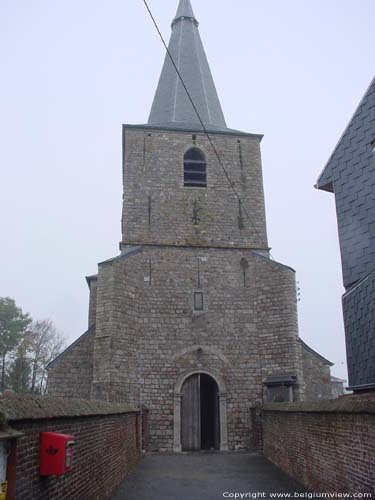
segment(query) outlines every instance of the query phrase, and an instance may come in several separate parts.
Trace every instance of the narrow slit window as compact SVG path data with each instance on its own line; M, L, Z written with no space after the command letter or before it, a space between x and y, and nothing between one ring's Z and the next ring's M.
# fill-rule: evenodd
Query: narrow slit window
M184 186L189 187L207 187L207 181L206 162L204 154L200 150L196 148L191 148L185 153L184 160Z
M203 294L202 292L195 292L194 295L194 309L197 311L201 311L204 309Z

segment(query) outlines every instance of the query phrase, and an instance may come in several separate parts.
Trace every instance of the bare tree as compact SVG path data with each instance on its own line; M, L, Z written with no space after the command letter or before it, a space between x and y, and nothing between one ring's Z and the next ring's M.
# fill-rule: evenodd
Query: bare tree
M30 388L31 392L43 394L46 392L47 370L47 366L63 349L65 344L65 340L56 328L51 320L43 320L41 321L33 321L29 332L27 336L27 347L28 355L31 365L31 383Z

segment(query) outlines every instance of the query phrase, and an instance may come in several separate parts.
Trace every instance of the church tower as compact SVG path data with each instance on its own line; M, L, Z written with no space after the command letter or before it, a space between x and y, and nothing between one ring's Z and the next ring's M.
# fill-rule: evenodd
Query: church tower
M239 449L248 447L251 426L250 407L263 401L288 401L304 399L303 346L298 336L295 276L293 269L270 259L267 238L260 147L262 136L230 129L226 123L199 32L198 23L189 0L181 0L173 22L169 50L200 117L199 118L167 53L147 125L123 125L123 203L121 255L99 264L98 274L88 279L91 294L89 330L50 367L50 393L126 402L149 409L149 449L164 451L211 449Z
M260 142L263 136L235 131L227 127L205 52L201 41L198 25L189 0L182 0L172 24L172 33L169 45L169 52L178 70L174 67L167 53L147 125L135 126L123 125L124 165L124 189L122 249L136 245L163 245L167 247L192 247L245 248L256 249L268 254L260 153ZM209 133L210 139L205 135L200 119ZM225 170L229 175L232 186L226 177ZM251 214L251 221L247 220L246 213ZM236 196L233 185L242 202ZM189 97L183 85L189 90Z

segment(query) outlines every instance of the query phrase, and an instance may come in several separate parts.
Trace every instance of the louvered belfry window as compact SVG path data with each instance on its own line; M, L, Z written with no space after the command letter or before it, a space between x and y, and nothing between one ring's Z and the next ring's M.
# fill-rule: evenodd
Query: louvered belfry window
M184 186L191 187L207 187L207 181L206 162L204 154L200 150L196 148L191 148L185 153L184 160Z

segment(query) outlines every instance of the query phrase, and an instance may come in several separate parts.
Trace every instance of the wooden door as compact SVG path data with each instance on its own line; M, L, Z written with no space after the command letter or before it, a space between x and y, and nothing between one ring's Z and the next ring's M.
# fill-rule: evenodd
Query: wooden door
M220 450L220 406L219 393L218 388L216 382L215 384L213 394L214 416L214 446L216 450Z
M181 411L181 440L182 450L189 451L200 450L201 446L200 409L200 374L190 376L184 383L182 388Z

